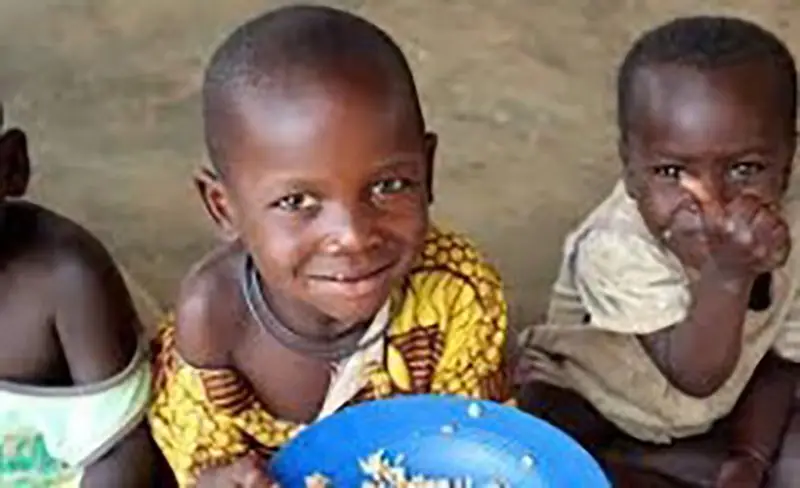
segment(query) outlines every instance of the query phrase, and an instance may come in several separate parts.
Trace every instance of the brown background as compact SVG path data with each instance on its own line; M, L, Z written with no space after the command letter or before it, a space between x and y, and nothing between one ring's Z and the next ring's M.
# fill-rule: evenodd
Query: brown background
M629 43L641 30L680 13L720 12L742 14L779 31L794 49L800 49L800 4L791 0L739 0L699 2L695 0L342 0L327 3L355 10L387 29L407 51L423 93L429 124L441 135L436 212L441 220L467 231L489 252L506 277L516 323L530 321L541 311L557 266L560 243L565 232L610 189L618 169L614 158L613 95L614 69ZM170 302L177 283L187 267L211 246L214 238L188 179L193 166L204 163L198 116L198 91L202 67L211 50L229 30L250 16L283 2L248 0L3 0L0 6L0 96L5 101L7 118L30 131L36 167L34 197L79 220L104 239L141 286L164 306Z

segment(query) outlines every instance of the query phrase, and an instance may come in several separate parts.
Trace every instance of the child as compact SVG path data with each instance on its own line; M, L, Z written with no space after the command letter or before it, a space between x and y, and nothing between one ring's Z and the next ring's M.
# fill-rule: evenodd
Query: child
M524 384L520 406L559 425L614 462L607 448L617 431L641 442L628 442L621 456L642 465L652 461L675 478L693 478L687 464L676 465L677 452L687 446L707 445L708 438L694 440L732 412L729 429L713 438L725 440L709 481L717 486L760 487L775 457L790 415L795 381L790 365L800 360L800 319L797 252L788 255L793 233L798 230L800 208L785 197L795 150L796 74L793 57L777 38L754 24L732 17L693 17L674 20L643 35L632 47L621 67L618 82L619 153L623 162L624 180L566 241L562 270L554 288L547 325L532 327L523 336L524 358L519 371ZM647 448L659 444L674 444L674 450ZM638 486L655 486L656 481L639 482Z
M0 486L107 487L150 487L155 467L155 452L144 421L150 393L150 366L137 340L138 320L123 280L103 246L85 230L65 218L39 206L16 199L26 193L30 171L25 134L14 128L0 135L0 259L0 328L3 338L0 343ZM3 125L0 107L0 130Z
M202 171L195 179L206 208L228 241L192 268L183 285L174 320L163 327L157 345L156 397L150 415L155 437L182 486L266 486L263 461L302 427L354 402L415 393L459 394L503 401L506 392L502 362L507 313L499 278L462 236L436 229L428 220L435 137L426 131L415 86L403 53L383 31L356 16L326 7L288 7L257 17L235 31L214 54L203 82L205 133L214 171Z

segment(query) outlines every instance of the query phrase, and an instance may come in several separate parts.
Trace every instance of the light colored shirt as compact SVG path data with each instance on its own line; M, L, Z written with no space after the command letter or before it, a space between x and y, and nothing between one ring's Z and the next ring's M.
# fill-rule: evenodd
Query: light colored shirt
M0 488L35 487L78 488L84 469L104 455L144 419L150 396L151 371L145 352L140 348L128 366L115 376L95 384L66 387L44 387L27 385L0 380Z
M765 311L751 311L746 314L743 335L745 346L734 372L722 388L708 398L700 399L686 395L672 385L648 356L637 337L670 328L684 319L690 306L689 277L679 261L647 229L634 201L619 182L608 198L591 213L566 240L560 272L553 289L546 325L533 326L522 334L524 354L537 365L533 378L575 390L590 401L603 415L632 436L648 441L665 442L707 431L713 422L730 412L759 362L770 349L792 362L800 362L800 301L798 297L798 252L792 253L786 266L772 273L771 306ZM786 203L784 210L794 241L800 219L800 206L794 201Z

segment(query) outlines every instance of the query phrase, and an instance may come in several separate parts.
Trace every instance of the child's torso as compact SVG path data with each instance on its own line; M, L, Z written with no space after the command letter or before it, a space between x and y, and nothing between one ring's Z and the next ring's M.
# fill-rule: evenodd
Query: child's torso
M69 372L55 326L53 314L44 291L47 287L46 279L37 277L35 272L30 276L18 276L16 269L0 274L0 334L4 338L0 343L0 379L44 386L65 386L71 383Z
M251 324L251 333L248 341L243 341L234 354L235 367L249 382L258 400L277 417L300 423L310 423L317 415L322 406L329 387L331 376L331 365L311 357L306 356L283 347L265 331L258 329L255 324ZM287 370L292 375L286 375Z
M333 401L334 408L327 408L327 414L348 404L389 397L396 394L425 393L430 391L436 364L443 349L444 338L437 324L405 331L403 316L392 321L387 339L380 346L381 352L378 361L365 360L358 364L354 375L349 378L358 385L343 397L333 398L334 368L319 361L303 357L294 352L280 351L269 339L251 340L252 350L260 352L242 360L236 369L199 370L183 362L180 357L158 354L159 360L168 360L174 364L155 364L156 371L172 370L171 377L155 375L156 400L151 410L151 418L157 435L169 419L175 419L176 423L170 426L177 433L185 427L177 420L192 415L197 402L210 402L215 425L206 425L210 432L233 428L254 441L247 446L265 454L277 449L301 429L326 414L323 409ZM157 348L174 348L174 329L166 327L157 341ZM171 383L169 395L159 394L164 380ZM245 447L232 444L218 448L234 452ZM265 344L273 352L270 358L264 351ZM341 362L337 371L348 368ZM464 394L470 392L464 385Z
M128 428L127 423L140 420L150 393L149 366L140 350L124 370L108 379L91 384L74 386L60 336L58 319L60 307L83 306L65 299L65 292L70 292L84 283L64 277L72 275L60 271L88 265L82 250L90 238L72 222L34 204L16 202L5 205L0 231L7 239L0 243L0 364L0 487L78 487L85 466L107 451L106 441Z
M70 256L70 251L61 253L61 248L75 240L73 223L37 205L21 201L4 203L3 214L0 220L0 233L3 237L0 247L0 333L3 339L0 343L0 380L10 380L46 386L63 386L71 384L69 371L58 336L55 318L61 287L57 274L58 264L63 256ZM67 286L80 286L76 282Z
M241 276L245 255L238 243L213 252L208 259L207 278L215 284L213 289L222 299L213 300L220 304L213 313L208 314L206 326L218 335L211 356L223 359L215 362L214 366L237 371L239 378L252 393L255 399L277 418L298 423L308 423L314 420L322 407L330 385L333 364L286 346L267 330L266 321L279 319L272 311L269 316L257 318L249 308L241 292ZM197 364L203 367L212 367L208 364Z
M265 455L279 448L310 420L315 421L349 404L406 394L456 394L503 401L508 398L502 361L505 342L505 306L500 279L463 237L433 230L421 259L404 283L396 288L363 337L380 337L378 342L363 341L364 348L332 368L305 358L277 354L267 359L265 350L277 351L267 332L254 327L263 342L242 334L242 343L248 344L241 361L223 366L197 368L181 356L173 316L164 321L154 345L154 402L149 412L153 435L175 471L181 485L190 484L193 474L207 465L228 461L253 450ZM303 389L311 393L311 401L304 399ZM224 303L232 303L231 296L225 296ZM305 401L304 411L295 407Z
M654 323L663 329L684 318L691 302L690 283L693 277L647 230L633 202L619 184L610 197L593 212L566 240L560 274L553 288L547 326L529 329L538 350L556 351L566 358L546 380L578 391L618 425L636 437L660 442L701 432L732 408L758 361L771 349L790 360L800 359L800 309L797 305L798 285L798 251L793 252L786 266L760 278L744 320L743 339L745 345L735 371L723 387L710 398L699 399L685 395L667 381L642 348L637 335L652 333L647 327ZM795 238L797 231L797 202L788 201L784 213ZM603 266L578 268L577 262L588 253L594 253L593 260ZM596 288L579 290L579 283L593 283ZM604 319L596 321L592 308Z
M0 343L0 422L0 487L77 486L79 474L54 458L47 448L44 436L31 422L28 414L36 410L35 399L24 395L17 395L13 389L14 385L30 385L43 387L71 385L71 380L68 367L49 308L42 305L46 302L43 292L47 285L35 272L27 276L17 276L15 269L0 275L0 334L4 338Z

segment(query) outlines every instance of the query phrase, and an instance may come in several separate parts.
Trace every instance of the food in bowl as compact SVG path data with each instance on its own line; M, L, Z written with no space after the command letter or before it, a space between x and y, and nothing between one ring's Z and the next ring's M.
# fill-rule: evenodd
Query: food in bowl
M379 451L369 456L363 460L359 461L361 470L370 478L362 483L362 488L473 488L473 483L469 478L452 480L444 479L427 479L420 475L409 476L402 464L403 460L400 456L392 462L386 456L384 451ZM306 488L333 488L330 480L323 475L317 473L305 478ZM502 488L505 484L497 483L491 488Z

